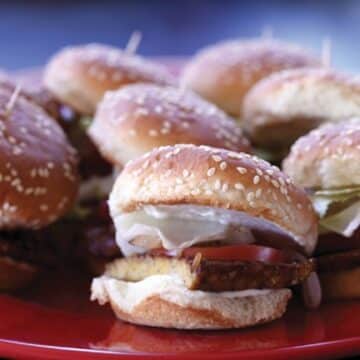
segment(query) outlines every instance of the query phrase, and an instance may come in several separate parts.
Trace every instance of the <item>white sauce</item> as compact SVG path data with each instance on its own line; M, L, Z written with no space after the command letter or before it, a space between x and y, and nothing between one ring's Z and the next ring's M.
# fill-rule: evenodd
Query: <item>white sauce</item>
M272 291L282 291L280 290L254 290L232 291L216 293L197 290L188 290L180 278L172 275L155 275L148 277L141 281L137 282L127 282L112 278L105 275L93 280L91 288L91 300L96 300L102 305L109 301L109 293L113 299L115 299L119 306L126 311L129 312L144 300L154 295L158 295L163 299L184 307L190 306L195 307L207 308L213 299L236 298L265 295Z
M276 225L263 219L252 217L242 212L210 207L191 205L151 206L147 205L140 210L130 213L115 215L113 219L116 227L116 242L126 257L138 253L143 253L152 248L162 247L169 250L186 248L198 243L219 240L235 243L254 243L255 241L250 228L261 228L273 233L282 234L287 237L295 237Z

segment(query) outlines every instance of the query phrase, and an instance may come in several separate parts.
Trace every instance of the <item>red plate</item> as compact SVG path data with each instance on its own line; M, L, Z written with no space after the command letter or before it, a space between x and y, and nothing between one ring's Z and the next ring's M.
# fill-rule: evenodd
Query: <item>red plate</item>
M177 359L189 358L194 359L289 359L326 359L360 354L360 302L337 303L324 305L319 311L307 312L294 301L284 318L269 324L250 329L233 331L210 331L212 332L165 330L131 325L115 320L109 308L89 302L89 288L90 280L86 275L73 273L66 274L52 273L45 278L33 289L17 296L0 295L0 356L40 359L44 358L59 359L107 359L116 358L129 359L136 356L142 358L159 358L159 356L171 356Z
M50 273L31 290L16 296L0 295L0 356L33 359L111 359L115 358L128 359L139 358L156 359L168 357L176 359L289 359L330 359L360 354L360 302L343 302L323 305L320 310L308 312L293 300L286 315L281 319L270 324L244 330L206 332L166 330L129 325L115 320L109 308L99 306L89 301L90 278L75 268L71 274ZM174 73L178 72L180 60L169 61ZM22 81L29 80L29 71L21 74ZM34 84L33 71L30 75L30 83Z

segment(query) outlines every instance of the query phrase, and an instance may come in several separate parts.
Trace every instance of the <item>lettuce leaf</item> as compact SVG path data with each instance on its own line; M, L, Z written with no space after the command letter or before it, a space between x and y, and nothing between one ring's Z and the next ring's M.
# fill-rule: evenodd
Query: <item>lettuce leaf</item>
M79 120L79 125L81 130L86 131L90 126L93 121L93 117L89 116L82 116Z
M333 231L337 233L341 234L346 237L351 237L360 225L360 201L354 202L354 204L335 214L324 218L319 221L322 227L329 231Z
M321 231L333 231L344 236L350 237L360 225L360 187L352 187L350 188L328 190L319 190L314 193L312 197L314 207L320 218L320 227Z

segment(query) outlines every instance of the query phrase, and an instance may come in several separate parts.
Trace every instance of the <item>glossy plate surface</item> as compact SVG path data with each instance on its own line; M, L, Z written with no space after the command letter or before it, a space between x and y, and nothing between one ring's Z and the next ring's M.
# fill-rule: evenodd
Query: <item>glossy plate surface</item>
M0 357L11 357L31 359L126 359L141 358L208 359L330 359L360 354L360 301L326 304L320 310L310 312L305 310L294 300L290 305L289 311L283 318L270 324L244 330L206 332L166 330L134 326L115 320L109 308L99 306L89 301L90 277L76 268L66 273L49 272L33 289L17 295L0 295ZM21 73L21 78L35 85L39 72ZM170 64L176 73L179 61Z
M186 331L166 330L135 326L115 320L109 308L88 302L90 277L75 270L71 273L52 273L43 278L34 288L16 296L0 295L0 356L8 356L38 359L43 358L66 359L110 359L116 357L126 359L135 357L158 358L160 354L177 358L220 359L232 358L239 359L300 359L304 358L325 359L360 354L360 302L335 303L324 305L321 310L310 312L303 310L299 304L293 302L284 318L267 325L245 330L203 332L199 331Z

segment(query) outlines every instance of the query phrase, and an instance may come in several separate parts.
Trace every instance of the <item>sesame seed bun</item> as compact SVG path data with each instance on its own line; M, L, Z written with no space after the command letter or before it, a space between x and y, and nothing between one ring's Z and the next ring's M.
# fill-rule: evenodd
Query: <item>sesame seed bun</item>
M360 116L360 79L338 73L331 69L309 68L287 70L276 73L260 81L252 88L244 99L243 114L243 127L255 145L261 147L271 149L277 149L290 146L297 138L324 122L337 122L355 116Z
M118 318L136 324L158 327L184 329L220 329L241 328L265 323L281 317L284 313L292 292L288 289L260 291L243 296L224 297L222 293L208 293L197 291L192 291L175 287L161 293L158 287L154 287L150 292L143 296L141 291L136 291L139 286L131 287L124 292L122 288L127 287L128 283L104 276L94 280L92 286L92 300L98 300L100 304L109 303ZM140 297L135 306L129 307L126 303L126 297L136 299Z
M144 59L137 55L129 54L122 50L111 46L96 44L90 44L82 46L68 47L55 54L45 68L44 79L45 86L62 102L71 106L81 113L93 115L97 104L101 99L107 90L114 90L131 83L140 82L148 82L164 85L176 83L173 77L161 66Z
M5 88L0 87L0 135L2 139L0 143L0 183L1 193L6 195L2 196L0 203L0 229L25 228L40 228L54 221L67 212L72 206L77 194L78 183L77 178L77 163L74 150L68 143L64 133L57 123L41 108L21 94L14 100L11 109L7 108L14 93Z
M250 147L239 126L229 117L215 106L207 102L191 91L184 91L174 87L165 87L152 84L135 84L124 87L119 90L107 93L99 105L94 119L88 133L105 158L116 165L123 165L128 161L133 159L156 147L181 143L191 143L199 145L203 144L232 150L250 152Z
M341 188L360 185L360 118L353 118L353 119L335 124L326 124L302 137L292 146L290 153L283 163L283 169L296 183L306 188L322 189Z
M25 97L30 101L35 103L42 108L54 118L56 119L59 117L60 107L59 103L55 99L49 91L42 85L29 83L24 85L21 81L17 81L17 79L12 78L5 73L0 72L0 88L13 92L16 90L17 86L20 87L21 94Z
M238 153L204 146L184 145L176 145L156 149L136 160L128 163L117 179L111 193L109 202L111 214L114 219L118 214L135 211L145 205L166 205L189 204L215 207L244 212L251 216L263 219L272 223L290 235L294 242L304 249L307 253L311 253L315 247L317 232L317 220L310 201L303 190L296 187L285 174L277 168L262 160L244 153Z
M225 111L234 116L240 118L243 99L246 94L253 85L258 81L274 72L286 69L308 66L319 66L320 63L318 59L303 49L293 45L273 40L261 39L254 39L252 40L235 40L223 42L206 48L200 51L189 63L184 70L181 80L183 84L197 92L203 97L216 104Z

